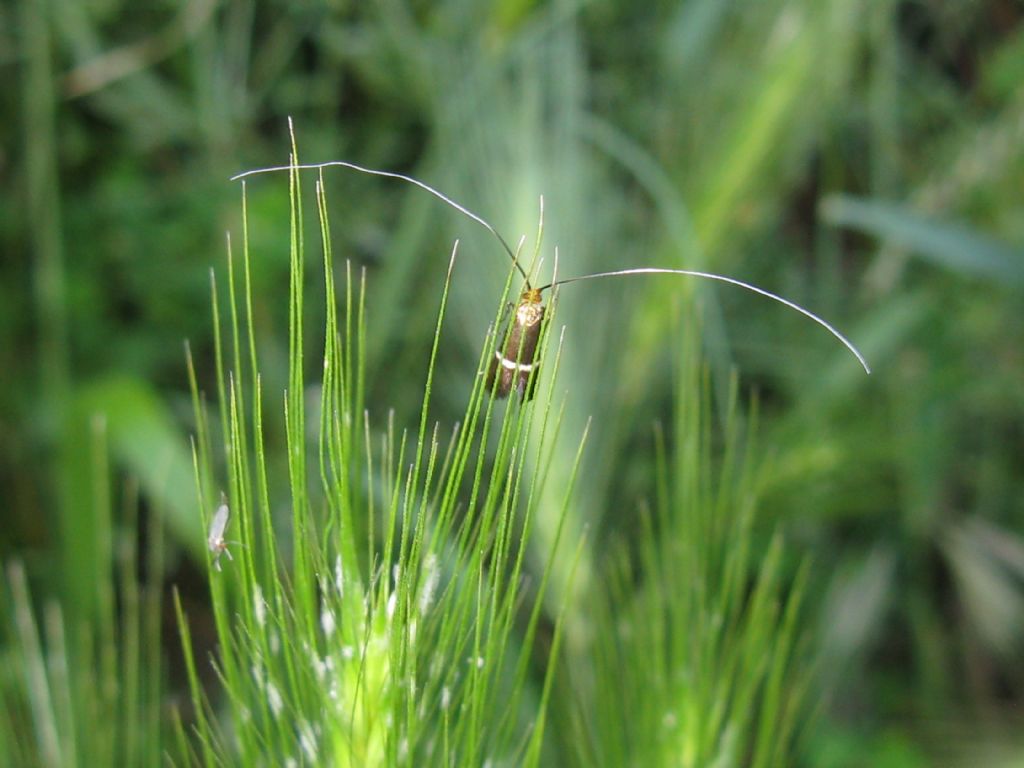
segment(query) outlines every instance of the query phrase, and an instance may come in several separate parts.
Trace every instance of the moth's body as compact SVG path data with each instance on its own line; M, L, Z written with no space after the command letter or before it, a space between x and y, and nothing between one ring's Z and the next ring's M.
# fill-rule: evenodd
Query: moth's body
M519 394L521 400L528 401L533 397L539 362L535 360L545 310L540 289L530 288L522 293L505 335L504 348L494 351L494 358L489 364L486 385L499 398L508 397L513 390Z

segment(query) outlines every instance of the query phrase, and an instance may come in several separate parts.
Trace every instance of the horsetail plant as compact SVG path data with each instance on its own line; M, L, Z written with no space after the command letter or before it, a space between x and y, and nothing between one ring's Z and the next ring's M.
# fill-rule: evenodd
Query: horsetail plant
M336 283L324 184L318 179L315 194L323 259L325 330L318 409L308 412L304 278L307 269L299 175L292 171L289 197L291 213L288 388L284 395L290 527L280 523L264 445L265 412L254 326L246 193L243 185L243 237L241 277L228 244L227 313L213 290L221 452L189 359L197 431L194 443L196 491L210 516L223 489L238 545L231 561L210 560L211 594L220 644L213 665L225 693L221 712L203 692L184 611L177 606L192 684L195 738L179 727L179 739L193 761L356 766L387 764L483 764L489 759L536 765L540 759L545 706L559 648L558 622L552 623L545 686L528 674L537 654L532 642L543 615L544 580L528 589L523 565L537 493L535 466L557 432L557 417L549 407L532 420L529 407L506 409L501 419L478 376L463 419L443 439L440 425L429 420L433 373L458 246L453 247L426 373L419 425L412 439L389 419L381 430L364 407L365 275L356 281L346 265L342 286ZM307 422L316 419L316 437L310 441ZM494 456L485 455L489 440L496 445ZM496 345L492 330L484 347Z

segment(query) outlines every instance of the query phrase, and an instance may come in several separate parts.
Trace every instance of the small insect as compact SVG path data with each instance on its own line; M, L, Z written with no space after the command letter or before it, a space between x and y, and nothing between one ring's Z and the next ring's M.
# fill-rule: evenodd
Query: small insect
M233 559L227 547L228 542L223 537L229 521L230 511L226 497L222 491L221 502L214 514L209 527L207 543L210 552L214 554L213 565L217 570L221 572L220 559L221 554L227 555L229 561Z
M524 288L508 322L502 346L496 350L487 367L486 386L496 397L505 398L515 391L523 402L533 397L539 364L536 358L544 316L543 292L567 284L584 280L647 274L672 274L707 279L735 285L780 303L802 314L826 329L852 353L867 373L871 372L866 360L857 348L833 326L818 315L783 297L744 281L719 274L674 268L642 267L595 273L558 280L539 288L534 288L514 252L497 230L484 219L430 186L412 177L396 173L371 169L343 161L333 161L319 164L280 166L252 170L233 176L232 180L269 172L342 167L371 175L398 179L412 184L430 193L451 207L477 222L494 235L510 258L524 281Z

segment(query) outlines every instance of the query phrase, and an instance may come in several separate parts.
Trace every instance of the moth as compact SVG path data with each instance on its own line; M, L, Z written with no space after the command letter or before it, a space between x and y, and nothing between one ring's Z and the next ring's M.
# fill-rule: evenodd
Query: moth
M521 295L512 315L504 335L504 344L494 351L492 359L488 362L486 384L487 389L500 398L508 396L512 391L517 392L521 400L529 400L533 397L539 364L537 352L545 311L541 289L527 288Z
M214 555L213 564L217 570L221 572L220 559L221 554L226 555L229 560L233 559L227 547L228 543L224 537L230 516L230 511L226 497L222 492L221 502L214 514L209 527L207 541L209 551Z
M828 322L809 310L781 296L739 279L713 273L682 269L655 267L639 267L595 273L558 280L538 288L533 287L527 274L513 250L493 226L484 219L422 181L402 174L368 168L344 161L332 161L318 164L280 166L250 170L231 178L237 180L261 173L333 167L342 167L375 176L397 179L417 186L481 225L495 236L523 279L524 287L511 314L504 335L497 337L503 340L488 362L485 381L487 388L495 397L504 398L515 392L523 402L532 399L539 367L537 356L545 312L543 292L577 281L649 274L671 274L719 281L748 290L782 304L802 314L827 330L849 350L869 375L871 371L865 358L853 343Z

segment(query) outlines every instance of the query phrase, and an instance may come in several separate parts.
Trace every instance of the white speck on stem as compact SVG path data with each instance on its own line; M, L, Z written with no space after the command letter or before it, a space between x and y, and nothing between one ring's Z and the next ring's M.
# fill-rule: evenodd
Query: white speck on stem
M339 553L336 557L335 566L335 584L340 597L344 595L344 573L341 555Z
M266 692L269 705L274 717L279 717L283 709L283 700L280 693L271 681L266 680Z
M256 583L254 591L254 616L259 627L263 628L266 624L267 606L261 587Z
M300 744L302 749L309 761L313 764L317 764L317 746L315 734L309 724L302 720L299 725Z
M419 606L420 614L424 615L429 608L433 601L435 592L440 579L440 571L436 555L430 554L426 559L425 563L426 575L420 595Z
M324 608L320 617L320 622L325 638L328 639L332 636L336 628L336 622L334 614L329 608Z
M321 683L325 681L328 669L326 661L313 654L311 660L317 678Z

